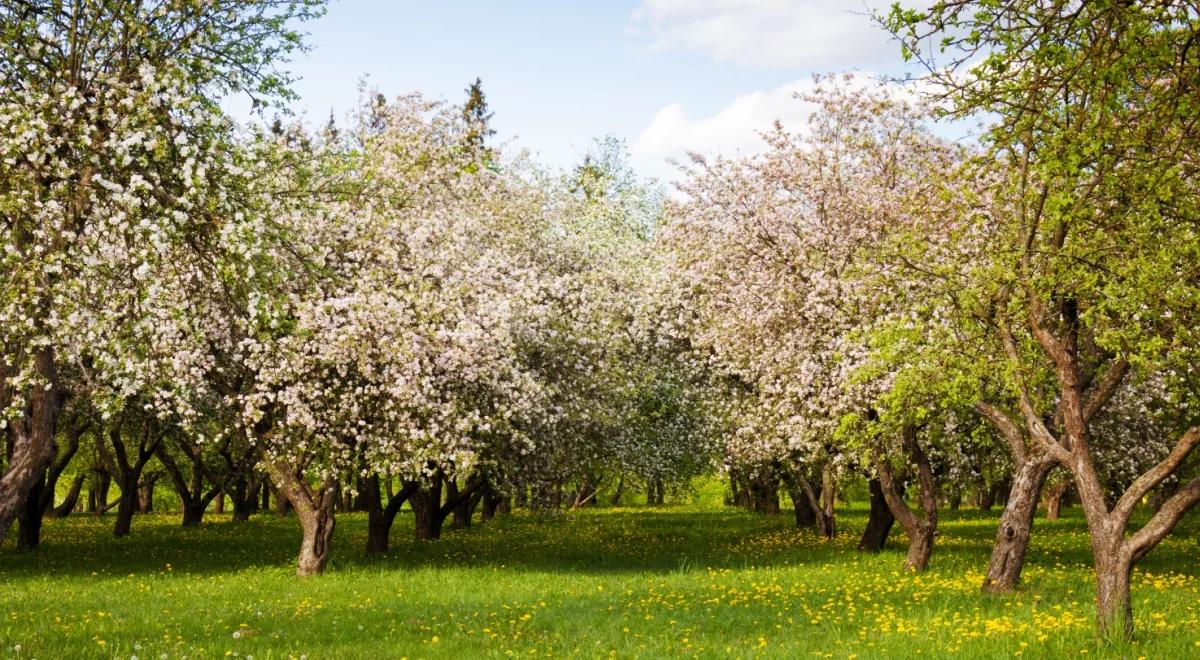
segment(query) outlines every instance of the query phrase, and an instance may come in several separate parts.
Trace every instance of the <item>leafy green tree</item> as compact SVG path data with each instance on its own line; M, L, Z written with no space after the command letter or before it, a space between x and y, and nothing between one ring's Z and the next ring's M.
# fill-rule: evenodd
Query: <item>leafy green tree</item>
M1014 446L1014 454L1045 454L1071 471L1089 525L1097 583L1097 625L1102 634L1125 637L1133 633L1129 578L1134 565L1157 545L1200 498L1200 478L1187 482L1139 528L1130 529L1130 517L1141 500L1179 469L1200 439L1194 387L1200 323L1200 201L1195 154L1200 147L1200 49L1194 47L1200 30L1200 10L1194 2L1167 0L1161 2L1022 0L1003 2L957 0L939 2L926 12L895 8L884 22L903 42L904 54L927 67L929 84L951 116L981 115L988 121L985 142L1004 172L972 222L987 238L991 250L973 267L960 301L989 328L1006 399L985 412L994 423L1026 438ZM1123 491L1110 497L1103 480L1105 453L1099 450L1097 421L1121 390L1160 381L1164 402L1173 412L1165 446ZM1128 451L1153 451L1157 444L1128 447Z

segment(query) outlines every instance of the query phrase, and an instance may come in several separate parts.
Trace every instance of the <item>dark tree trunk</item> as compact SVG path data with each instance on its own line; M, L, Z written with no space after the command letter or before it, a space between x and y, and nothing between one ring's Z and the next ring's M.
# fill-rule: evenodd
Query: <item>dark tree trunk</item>
M512 505L512 498L508 497L502 497L499 502L496 508L496 515L507 515L511 513Z
M157 474L147 477L138 488L138 502L137 513L153 513L154 491L159 475Z
M625 483L624 475L622 474L619 478L616 488L610 501L610 505L615 507L620 505L621 499L624 491Z
M40 534L42 526L44 510L42 498L45 487L45 478L44 476L36 482L30 491L18 518L18 528L17 549L32 550L38 548L40 544Z
M470 504L470 496L466 497L461 497L456 480L451 479L446 482L448 500L462 500L457 505L452 508L451 526L455 529L460 529L469 527L471 523L472 512Z
M228 491L233 510L232 520L242 522L249 520L250 516L257 511L257 499L259 483L257 480L250 482L243 478L237 478L234 483L234 487Z
M1020 579L1030 538L1034 516L1040 492L1047 476L1056 463L1043 455L1019 461L1014 472L1012 488L1001 517L996 539L982 589L988 593L1007 593L1015 589Z
M74 511L78 503L82 487L86 479L86 475L77 475L73 481L70 489L61 504L57 507L53 509L51 515L57 518L64 518Z
M807 528L816 526L816 515L807 497L797 483L791 483L789 490L789 496L793 504L796 526L798 528Z
M419 489L410 496L410 501L414 514L414 530L415 538L419 540L437 540L440 536L443 518L440 514L442 486L442 477L438 473L427 483L425 488Z
M496 514L501 501L500 497L489 489L484 495L482 501L481 515L480 516L481 522L485 522L491 520Z
M122 479L118 485L120 492L114 529L114 537L121 538L130 534L133 517L137 510L138 502L137 481L127 477Z
M261 499L259 507L259 511L269 511L271 507L270 504L270 489L267 484L265 478L261 485Z
M960 509L962 500L962 493L957 491L948 497L948 506L951 511L957 511Z
M418 488L418 482L406 482L400 492L390 497L385 508L383 504L378 475L372 475L363 482L364 503L367 508L368 518L368 535L366 552L368 556L384 554L388 551L390 531L395 519L403 504Z
M867 524L858 546L859 551L877 553L882 551L896 519L887 504L880 481L876 478L871 478L868 483L870 506L870 511Z
M0 542L5 539L10 527L23 510L30 493L56 456L55 432L60 400L60 393L53 346L37 348L34 357L34 370L39 378L39 385L29 388L27 409L17 418L7 424L11 446L7 468L0 477ZM2 369L0 377L7 379L7 369Z

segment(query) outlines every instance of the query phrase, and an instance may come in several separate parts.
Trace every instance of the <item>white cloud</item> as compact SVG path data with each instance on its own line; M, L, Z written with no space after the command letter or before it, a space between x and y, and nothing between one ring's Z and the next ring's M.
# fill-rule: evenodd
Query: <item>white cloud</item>
M631 153L639 168L666 179L673 179L676 172L667 164L667 160L685 161L689 152L710 155L736 156L757 153L765 146L760 134L770 129L777 120L790 131L804 131L815 106L795 96L814 90L814 80L810 78L788 83L767 91L758 91L738 96L730 103L711 116L692 118L678 102L661 108L631 146ZM863 85L871 79L860 73L854 77Z
M812 71L833 67L840 70L856 67L872 67L885 60L898 58L898 47L870 18L871 11L888 8L889 0L643 0L630 17L626 32L645 39L649 48L654 51L677 49L701 52L718 61L727 61L746 66L770 68L790 68ZM917 0L906 0L905 6L925 4Z

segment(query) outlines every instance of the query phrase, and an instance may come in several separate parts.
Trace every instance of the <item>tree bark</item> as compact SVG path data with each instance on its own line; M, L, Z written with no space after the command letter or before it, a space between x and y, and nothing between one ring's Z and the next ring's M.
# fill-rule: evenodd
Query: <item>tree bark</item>
M389 550L390 531L395 519L403 504L417 489L418 482L405 482L400 491L389 498L386 508L383 504L378 475L372 475L363 482L365 501L368 514L368 535L366 553L369 556L384 554Z
M42 499L44 488L46 488L44 475L34 485L30 491L18 519L18 525L17 548L24 550L33 550L38 548L40 544L40 533L42 526L44 510Z
M877 470L883 495L893 515L909 538L909 547L904 565L907 570L924 571L931 557L937 524L937 506L936 487L930 462L917 441L917 428L907 424L902 430L902 443L911 463L916 467L918 491L917 501L922 513L919 518L905 503L898 483L888 462L877 457Z
M303 577L318 574L324 571L331 554L331 544L335 526L334 508L339 496L336 480L327 479L317 488L313 488L303 476L293 471L290 466L282 463L270 463L268 467L272 479L291 503L301 527L302 541L297 562L297 575Z
M982 588L985 593L1007 593L1013 591L1019 583L1030 539L1034 516L1040 493L1047 476L1057 462L1044 455L1020 460L1014 471L1011 490L1000 519L997 535Z
M1069 481L1056 485L1048 491L1046 502L1046 520L1058 520L1060 516L1061 508L1064 496L1069 487Z
M794 479L790 479L788 493L793 505L796 527L802 529L816 526L816 515L806 495Z
M37 349L34 359L34 370L40 382L28 388L29 405L20 417L9 422L12 449L7 468L0 480L0 543L6 538L9 529L24 507L30 493L57 452L55 432L60 396L54 349L49 345Z
M65 518L76 509L83 484L86 479L85 475L80 474L75 477L69 490L62 503L57 507L52 509L51 516L58 518Z
M876 478L871 478L868 483L870 510L868 521L858 547L860 551L876 553L882 551L895 521L894 517L887 504L880 481Z
M804 494L814 518L818 535L826 539L833 539L836 533L835 524L832 515L828 514L822 503L823 487L819 490L814 489L807 479L797 478L797 482Z

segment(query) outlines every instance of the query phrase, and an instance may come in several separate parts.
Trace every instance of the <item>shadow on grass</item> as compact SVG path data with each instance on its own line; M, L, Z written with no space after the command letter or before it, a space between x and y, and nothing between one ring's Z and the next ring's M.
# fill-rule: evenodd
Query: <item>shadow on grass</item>
M391 551L378 559L365 558L366 526L365 514L340 514L334 541L334 571L408 570L422 568L502 568L533 572L599 574L781 566L842 562L859 557L855 547L866 520L866 510L854 508L839 512L839 537L832 542L823 542L810 530L795 530L788 515L771 518L733 509L699 510L683 506L634 509L598 509L545 517L520 514L459 530L447 528L438 542L412 540L412 513L402 513L392 531ZM220 573L250 570L291 571L300 540L296 519L263 514L243 523L212 515L198 528L181 528L176 514L138 515L130 538L111 538L111 517L76 516L46 522L43 548L32 552L17 552L10 542L0 549L0 571L9 575L80 575L117 576L169 570L190 573ZM999 511L944 511L931 567L985 567L994 537ZM1089 565L1092 559L1080 510L1068 509L1059 521L1036 521L1029 558L1030 565ZM1172 551L1152 553L1141 565L1143 569L1198 573L1196 562L1179 563L1178 556L1195 556L1196 516L1188 517L1168 542ZM906 540L897 527L884 554L900 565Z

